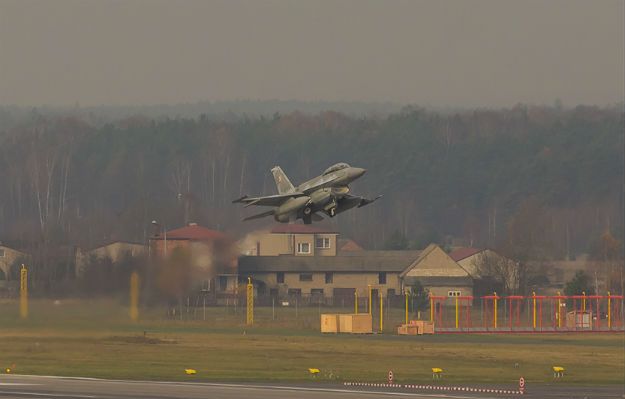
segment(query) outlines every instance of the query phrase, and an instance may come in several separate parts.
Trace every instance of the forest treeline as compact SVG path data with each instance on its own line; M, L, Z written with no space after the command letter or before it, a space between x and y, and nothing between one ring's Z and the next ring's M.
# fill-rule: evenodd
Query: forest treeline
M116 238L143 242L151 233L152 219L172 229L192 221L239 236L272 223L269 219L244 224L240 218L253 212L230 203L242 194L270 194L276 191L269 169L279 164L294 183L321 173L328 166L339 161L366 168L369 172L352 186L353 193L384 197L373 205L342 214L326 222L368 249L404 247L419 248L430 242L450 243L452 239L467 245L493 247L510 235L510 226L522 216L530 235L538 235L548 257L560 259L588 251L605 230L623 242L623 148L624 116L622 106L603 108L584 106L569 109L518 105L509 109L492 110L484 109L443 113L412 106L386 116L351 116L331 110L314 114L295 112L267 116L216 118L203 114L194 118L133 116L101 124L76 113L44 115L35 111L11 118L11 108L3 109L3 120L11 121L0 128L0 240L24 248L91 247Z

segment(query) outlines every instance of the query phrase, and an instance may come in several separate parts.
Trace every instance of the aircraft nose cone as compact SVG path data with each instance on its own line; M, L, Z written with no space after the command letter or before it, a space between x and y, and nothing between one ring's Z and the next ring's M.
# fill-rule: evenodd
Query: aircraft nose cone
M366 169L362 168L354 168L354 173L357 178L362 176L366 173Z

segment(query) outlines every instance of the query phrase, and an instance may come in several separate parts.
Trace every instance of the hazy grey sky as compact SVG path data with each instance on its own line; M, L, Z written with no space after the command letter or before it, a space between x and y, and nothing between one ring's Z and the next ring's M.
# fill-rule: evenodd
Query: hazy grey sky
M509 106L519 102L551 104L558 97L567 105L613 103L624 99L624 0L548 0L364 1L251 1L146 1L50 1L0 0L0 104L52 105L147 104L242 99L355 100L462 106Z

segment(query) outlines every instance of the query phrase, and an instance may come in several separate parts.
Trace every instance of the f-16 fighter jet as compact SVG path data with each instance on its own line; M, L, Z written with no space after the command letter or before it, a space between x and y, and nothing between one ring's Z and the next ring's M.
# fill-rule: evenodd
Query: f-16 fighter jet
M258 197L243 196L232 203L244 203L246 208L253 205L260 206L272 206L271 210L244 218L243 221L272 216L278 222L287 223L301 219L307 224L323 220L322 214L332 217L351 208L365 206L377 200L380 196L373 199L368 199L350 194L349 184L364 175L367 170L360 168L352 167L346 163L338 163L324 170L323 174L303 183L298 186L294 186L280 167L276 166L271 169L278 191L277 195Z

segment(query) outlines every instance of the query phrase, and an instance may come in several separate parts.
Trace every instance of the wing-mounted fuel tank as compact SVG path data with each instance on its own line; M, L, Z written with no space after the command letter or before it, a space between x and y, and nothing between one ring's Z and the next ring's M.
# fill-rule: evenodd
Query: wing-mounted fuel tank
M292 215L295 220L299 211L304 210L303 212L306 213L304 209L309 208L308 214L310 214L310 205L311 197L305 196L300 197L292 198L283 203L282 205L277 208L275 213L274 218L277 222L284 223L288 223Z

